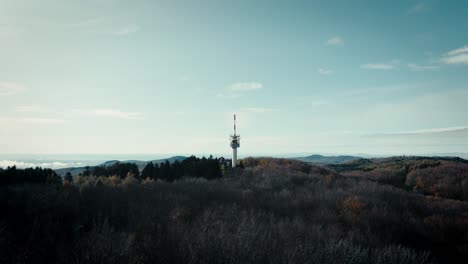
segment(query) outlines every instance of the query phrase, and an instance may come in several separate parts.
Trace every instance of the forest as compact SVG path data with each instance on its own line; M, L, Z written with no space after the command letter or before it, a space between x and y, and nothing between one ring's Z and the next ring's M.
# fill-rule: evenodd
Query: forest
M0 169L0 209L7 214L0 215L0 263L324 263L464 263L468 255L468 170L466 161L418 158L396 158L384 160L360 160L338 166L324 166L286 159L260 158L244 158L239 168L229 168L229 161L222 158L198 158L193 156L180 162L155 164L150 163L141 171L132 163L117 163L110 166L90 168L80 175L66 175L63 179L50 169Z

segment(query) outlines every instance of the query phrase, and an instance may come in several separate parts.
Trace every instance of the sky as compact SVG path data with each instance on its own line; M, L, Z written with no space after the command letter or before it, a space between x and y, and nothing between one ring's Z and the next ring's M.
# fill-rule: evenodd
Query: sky
M275 155L297 153L400 155L468 152L468 1L411 0L397 1L237 1L79 0L0 0L0 154L73 153L174 154L229 153L229 135L232 131L232 115L236 112L241 139L239 155Z

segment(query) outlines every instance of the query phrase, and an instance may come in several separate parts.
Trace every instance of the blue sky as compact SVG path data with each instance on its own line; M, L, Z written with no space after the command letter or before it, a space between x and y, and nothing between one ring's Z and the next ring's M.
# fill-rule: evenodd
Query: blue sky
M277 155L286 153L371 154L418 154L468 152L468 2L462 1L154 1L85 0L81 1L53 0L0 0L0 153L228 153L233 113L238 115L238 130L242 137L239 153Z

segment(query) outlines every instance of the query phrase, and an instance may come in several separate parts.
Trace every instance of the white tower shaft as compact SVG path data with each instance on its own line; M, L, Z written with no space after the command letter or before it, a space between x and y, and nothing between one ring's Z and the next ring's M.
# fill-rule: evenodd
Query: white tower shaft
M233 148L232 161L232 168L235 168L237 165L237 148Z
M240 147L240 136L236 134L236 115L234 115L234 133L235 134L231 135L231 140L230 144L233 150L232 159L232 168L235 168L237 165L237 148Z

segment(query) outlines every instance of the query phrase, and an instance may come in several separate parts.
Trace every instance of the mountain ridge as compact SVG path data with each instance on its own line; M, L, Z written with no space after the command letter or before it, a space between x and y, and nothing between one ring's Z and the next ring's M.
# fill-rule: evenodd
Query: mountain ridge
M311 155L303 157L297 157L292 159L294 159L305 162L309 163L324 164L341 164L356 160L362 159L362 157L347 155L328 156L316 154L312 155Z

